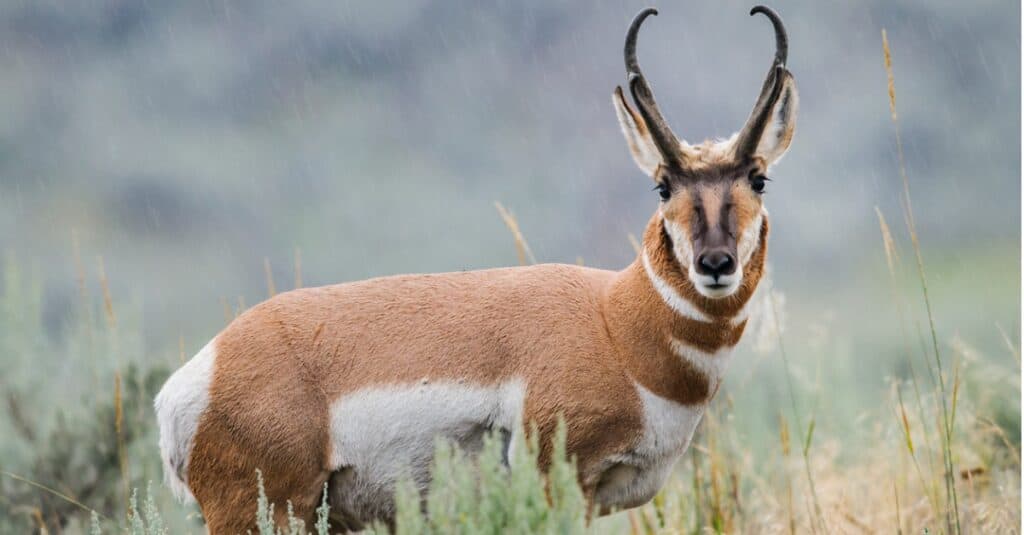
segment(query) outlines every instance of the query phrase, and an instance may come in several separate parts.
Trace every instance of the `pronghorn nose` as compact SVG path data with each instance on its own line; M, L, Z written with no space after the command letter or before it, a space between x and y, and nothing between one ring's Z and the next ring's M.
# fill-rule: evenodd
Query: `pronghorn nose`
M705 275L709 275L717 279L719 276L732 274L735 270L736 264L734 257L728 251L719 249L710 251L699 256L697 267L697 271Z

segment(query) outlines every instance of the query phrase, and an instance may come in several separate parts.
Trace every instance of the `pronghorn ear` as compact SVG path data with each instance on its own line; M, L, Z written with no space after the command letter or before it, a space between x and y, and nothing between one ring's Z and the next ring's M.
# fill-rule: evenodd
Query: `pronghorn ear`
M625 100L621 87L616 87L613 97L613 101L620 126L634 160L642 171L653 178L657 169L662 163L662 158L646 124L641 116L632 109Z
M783 85L772 109L769 119L756 148L755 156L761 158L767 167L776 162L785 154L789 147L794 133L799 104L799 100L795 81L789 70L783 70Z

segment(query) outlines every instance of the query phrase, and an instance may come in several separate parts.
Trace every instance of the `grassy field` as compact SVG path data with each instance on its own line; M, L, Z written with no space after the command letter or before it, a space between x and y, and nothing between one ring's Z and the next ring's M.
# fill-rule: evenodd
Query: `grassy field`
M855 278L838 282L827 301L842 304L834 316L823 302L804 299L794 303L768 280L735 364L668 485L648 506L585 523L585 504L573 482L571 461L555 464L547 493L529 455L513 460L510 474L501 468L493 448L479 458L480 469L442 445L426 517L420 515L416 498L401 488L399 533L706 533L1016 533L1020 526L1020 426L1019 259L1014 251L980 246L968 270L959 256L933 253L918 241L908 188L904 190L904 213L879 214L878 254L868 255ZM185 533L203 530L196 506L176 504L162 486L151 401L161 382L194 350L194 335L183 335L177 346L145 348L138 304L111 294L102 258L87 259L75 248L67 254L79 289L77 302L57 318L45 315L47 290L36 277L32 262L9 254L0 289L0 353L5 357L0 437L0 532L92 533ZM533 257L512 216L503 210L525 263ZM977 268L1004 286L977 288ZM223 301L226 322L246 304ZM960 303L985 303L984 314ZM854 326L843 320L852 316L866 318ZM266 516L270 506L261 502L257 513Z
M889 328L879 333L833 332L812 340L792 333L803 312L786 310L784 294L768 285L737 362L667 487L646 507L600 519L585 529L583 505L573 485L562 482L567 498L550 507L529 459L519 459L509 477L485 458L484 476L476 480L463 468L469 463L448 452L439 460L447 477L436 482L429 520L421 520L408 494L402 532L496 532L518 526L521 532L686 533L778 533L969 532L1016 533L1020 520L1020 356L1013 316L990 326L994 344L957 336L932 344L927 313L918 314L923 297L912 251L899 251L891 237L880 237L879 246L892 266L879 265L875 291L890 298L880 312ZM1 350L16 357L6 377L3 427L0 532L44 529L50 533L86 532L94 520L106 533L125 529L147 533L200 531L201 521L195 505L178 505L162 487L150 399L169 372L187 357L184 345L153 354L144 350L130 304L115 303L102 276L79 275L80 301L59 336L49 333L42 315L43 288L31 278L32 269L13 261L3 269ZM928 289L943 302L956 303L955 286L967 284L957 266L940 264L934 270L945 285ZM143 514L128 516L135 491L140 490ZM866 337L843 351L845 337Z

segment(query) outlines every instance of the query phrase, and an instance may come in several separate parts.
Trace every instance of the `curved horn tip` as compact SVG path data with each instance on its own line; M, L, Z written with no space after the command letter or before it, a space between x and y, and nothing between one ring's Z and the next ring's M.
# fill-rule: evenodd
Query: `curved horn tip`
M654 7L647 7L636 14L632 22L628 33L634 34L638 31L640 26L647 17L651 15L658 15L659 11Z
M772 9L763 5L756 5L750 11L750 17L760 13L766 16L771 23L775 32L776 42L776 61L782 64L786 63L788 55L788 36L783 22L780 16Z

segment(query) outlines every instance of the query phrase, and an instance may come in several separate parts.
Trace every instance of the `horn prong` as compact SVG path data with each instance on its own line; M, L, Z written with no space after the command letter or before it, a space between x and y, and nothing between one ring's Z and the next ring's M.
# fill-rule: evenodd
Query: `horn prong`
M771 112L780 93L785 77L788 73L785 67L788 56L788 36L781 18L774 10L762 5L757 5L749 11L751 16L759 13L765 15L772 23L775 35L776 49L774 59L762 86L761 92L746 123L740 132L737 139L735 153L737 160L743 161L753 155L770 118Z

